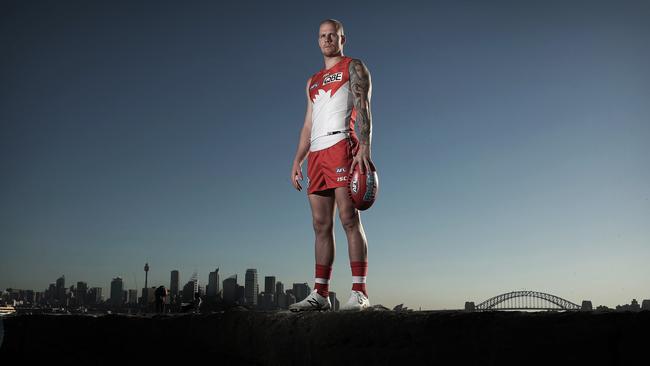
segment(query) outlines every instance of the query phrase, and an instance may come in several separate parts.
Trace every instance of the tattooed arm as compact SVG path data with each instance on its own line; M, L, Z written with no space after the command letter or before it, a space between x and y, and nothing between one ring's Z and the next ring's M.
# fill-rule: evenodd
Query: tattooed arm
M352 163L351 168L353 172L356 164L360 164L360 169L363 174L365 168L370 172L372 163L371 158L371 128L372 130L370 103L372 87L370 74L367 68L361 60L353 59L349 65L350 83L354 106L356 110L356 119L355 123L358 127L359 131L358 135L360 142L359 150Z

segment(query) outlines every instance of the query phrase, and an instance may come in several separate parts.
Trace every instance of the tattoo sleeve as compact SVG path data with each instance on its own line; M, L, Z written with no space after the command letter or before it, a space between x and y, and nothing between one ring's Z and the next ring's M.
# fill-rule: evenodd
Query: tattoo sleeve
M371 85L370 73L364 64L359 59L353 59L349 65L350 83L354 106L356 110L356 123L359 128L359 139L361 144L366 144L370 147L371 139L371 113L370 109Z

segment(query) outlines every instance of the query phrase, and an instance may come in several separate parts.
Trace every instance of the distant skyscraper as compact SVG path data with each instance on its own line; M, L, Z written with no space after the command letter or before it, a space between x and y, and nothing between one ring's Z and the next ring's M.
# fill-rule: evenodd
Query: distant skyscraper
M238 285L237 288L236 302L241 305L243 305L247 303L245 295L245 288L244 286Z
M214 272L210 272L209 274L208 289L206 295L209 297L216 297L219 292L219 268L217 268Z
M310 294L311 290L307 283L294 283L293 286L293 293L295 297L295 301L297 302L301 301L307 297Z
M279 308L283 309L287 309L287 295L283 293L276 293L276 306Z
M178 296L180 283L179 271L177 270L173 270L171 271L170 292L170 296L173 298L177 296Z
M264 291L258 294L257 299L258 299L257 303L257 307L261 309L272 309L276 306L275 285L275 276L266 276L265 278Z
M123 301L123 281L121 277L115 277L111 282L111 286L110 299L112 306L118 306L122 305Z
M32 304L34 303L35 299L35 292L32 290L25 290L25 296L24 298L27 303Z
M79 281L78 283L77 281L77 286L75 296L78 305L85 305L87 296L88 288L87 284L88 283Z
M199 290L199 286L198 273L195 271L192 275L189 281L194 283L194 293L197 293Z
M48 303L53 304L54 304L57 298L56 284L50 284L48 288L48 290L46 290L46 294L45 296Z
M151 304L155 301L155 293L156 287L150 287L148 288L143 288L142 293L141 299L142 303L150 309L149 306Z
M257 305L257 296L259 292L258 288L257 271L256 269L247 269L245 277L245 294L246 304L254 306Z
M131 304L137 304L137 289L132 289L128 290L128 303Z
M66 304L66 292L65 281L65 277L63 274L61 277L56 280L56 293L55 298L58 303L58 304L62 306Z
M296 303L296 298L293 292L293 290L289 289L290 290L286 290L285 293L284 297L286 301L286 307L282 307L286 309L290 305L294 303Z
M274 276L266 276L265 279L265 285L264 292L270 294L274 294L276 289L275 287L276 285L276 277Z
M57 279L56 282L56 286L57 290L61 288L65 288L65 276L63 275Z
M262 292L258 297L258 307L264 309L274 309L276 305L275 304L275 295L274 293L270 293Z
M102 288L98 287L93 287L88 291L87 302L89 304L99 304L102 300Z
M284 291L284 286L282 282L278 281L276 284L275 295L275 305L281 308L285 307L281 305L281 301L284 301L281 298L285 296ZM284 300L285 305L286 304L286 300Z
M195 297L194 297L196 292L198 291L198 284L196 279L194 278L187 282L185 286L183 287L182 300L184 302L193 302Z
M223 292L222 296L224 301L230 303L234 303L237 299L237 290L238 286L237 281L237 274L231 276L223 281Z

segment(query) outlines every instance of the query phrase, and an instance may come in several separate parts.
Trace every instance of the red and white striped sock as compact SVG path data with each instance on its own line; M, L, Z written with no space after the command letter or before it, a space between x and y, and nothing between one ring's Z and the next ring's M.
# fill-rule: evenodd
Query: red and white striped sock
M366 261L351 261L352 279L352 290L354 290L363 292L366 297L368 297L366 290L366 278L367 274L368 262Z
M315 273L315 288L320 295L324 297L329 297L329 281L331 277L332 266L316 264Z

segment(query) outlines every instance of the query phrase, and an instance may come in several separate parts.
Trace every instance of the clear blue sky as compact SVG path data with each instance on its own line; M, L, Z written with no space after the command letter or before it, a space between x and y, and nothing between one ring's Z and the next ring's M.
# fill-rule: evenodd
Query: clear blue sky
M112 277L123 276L127 289L144 286L143 263L150 263L150 285L169 284L169 271L179 269L184 283L196 269L204 285L210 272L219 266L222 279L237 272L241 285L246 268L257 268L261 287L264 276L274 275L289 288L293 282L314 282L314 249L310 211L306 195L291 188L289 174L305 112L305 80L324 65L316 34L319 21L330 16L343 21L348 41L343 53L364 60L373 77L373 159L379 169L380 187L377 203L361 215L369 245L368 289L372 303L428 309L458 308L508 291L526 289L548 292L576 302L587 299L610 306L650 297L650 23L650 4L644 1L452 2L398 4L385 2L261 5L248 1L236 8L205 3L164 4L157 2L2 2L0 9L0 286L42 290L64 273L69 285L81 280L108 290ZM346 301L352 283L345 235L336 221L337 251L330 288Z

